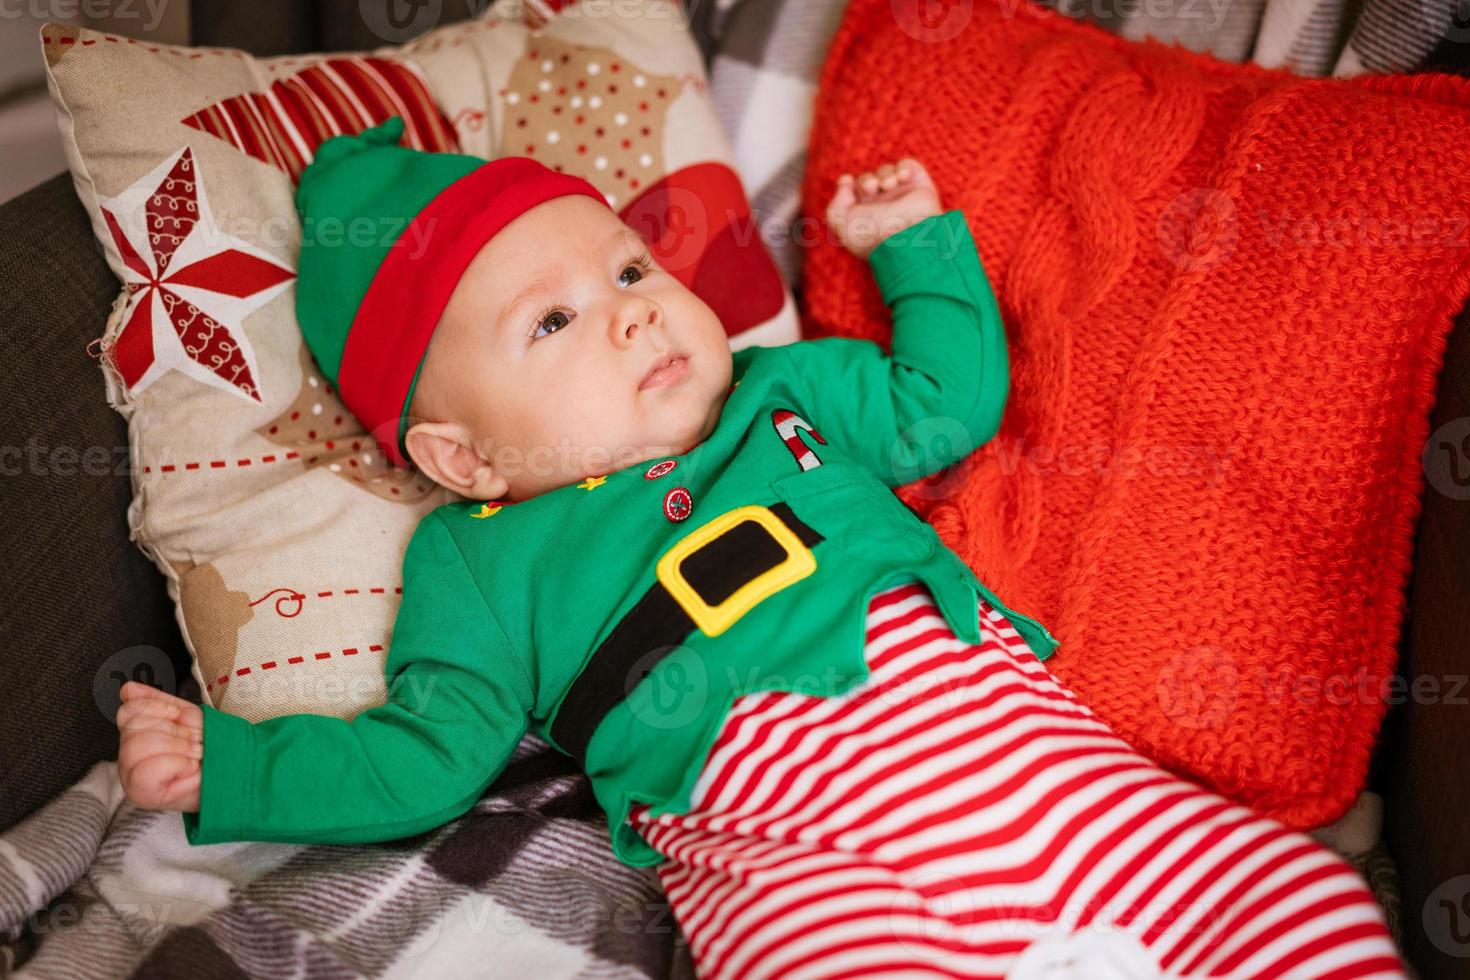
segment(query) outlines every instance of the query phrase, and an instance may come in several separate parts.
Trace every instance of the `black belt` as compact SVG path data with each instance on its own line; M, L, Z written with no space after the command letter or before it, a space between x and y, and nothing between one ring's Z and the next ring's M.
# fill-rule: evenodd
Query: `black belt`
M808 549L824 538L796 517L784 502L767 507L737 508L726 527L718 527L725 514L689 535L691 540L714 525L718 532L678 556L676 567L681 590L687 586L694 594L681 599L671 592L662 575L604 639L560 703L550 733L554 742L584 765L587 748L598 725L654 667L700 625L694 616L714 611L738 590L759 577L793 565L792 552L761 519L765 513L782 523ZM724 619L736 618L766 596L762 595L723 615ZM676 543L669 556L682 548ZM694 615L687 604L694 603Z

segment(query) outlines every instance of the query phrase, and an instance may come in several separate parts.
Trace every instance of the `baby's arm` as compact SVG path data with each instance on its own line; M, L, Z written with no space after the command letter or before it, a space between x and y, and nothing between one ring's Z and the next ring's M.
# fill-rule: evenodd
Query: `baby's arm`
M890 486L906 484L956 462L992 438L998 429L1009 392L1009 364L1004 325L962 211L942 211L931 178L917 161L906 159L857 177L842 176L827 210L827 221L847 249L867 261L892 316L891 355L871 341L830 336L783 346L812 403L812 423L828 441L867 464Z
M186 743L132 728L142 709L118 718L123 731L118 764L129 796L142 806L183 810L187 839L195 844L248 840L346 844L398 838L434 828L465 812L504 768L529 725L534 696L527 670L487 605L441 515L431 514L419 524L404 558L404 593L385 666L389 688L388 703L362 712L352 720L300 713L255 723L208 707L191 706L202 715L203 748L200 780L189 798Z

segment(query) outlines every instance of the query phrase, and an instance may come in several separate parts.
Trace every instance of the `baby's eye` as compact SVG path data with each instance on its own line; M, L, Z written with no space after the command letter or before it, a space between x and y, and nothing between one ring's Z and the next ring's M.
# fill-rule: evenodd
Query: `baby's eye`
M618 280L625 285L630 285L639 281L643 278L643 270L638 264L632 264L625 267ZM625 281L625 278L630 271L634 274L634 279L630 282Z
M561 310L556 310L541 318L536 329L533 333L533 337L543 336L557 331L569 324L569 318Z

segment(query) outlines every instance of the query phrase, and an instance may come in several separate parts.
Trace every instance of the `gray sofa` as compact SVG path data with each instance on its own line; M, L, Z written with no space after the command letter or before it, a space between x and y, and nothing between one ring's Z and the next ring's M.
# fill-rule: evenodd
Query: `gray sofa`
M106 403L94 347L119 285L105 263L68 175L61 174L0 207L0 323L6 331L0 361L0 400L13 435L0 444L3 562L0 568L0 677L9 707L0 714L0 743L8 750L0 801L0 829L11 826L78 778L97 760L116 757L116 731L93 693L113 672L150 657L171 663L179 678L188 677L187 657L161 575L129 539L125 510L131 497L125 424ZM1470 445L1470 437L1450 429L1424 455L1432 474L1423 501L1399 667L1406 680L1432 677L1435 693L1392 707L1376 750L1370 785L1386 799L1386 844L1400 874L1403 939L1412 962L1425 978L1470 977L1470 684ZM370 48L379 43L362 22L359 3L342 0L193 1L193 43L243 48L257 54ZM1435 430L1470 416L1470 327L1463 313L1451 340L1432 423ZM477 0L446 0L441 20L457 19L484 9Z

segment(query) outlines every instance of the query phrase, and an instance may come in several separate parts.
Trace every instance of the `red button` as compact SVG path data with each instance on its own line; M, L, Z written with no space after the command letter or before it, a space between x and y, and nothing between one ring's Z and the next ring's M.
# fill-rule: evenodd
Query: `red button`
M692 512L692 497L687 489L681 486L670 489L663 499L663 508L666 518L673 522L680 522L688 518Z
M645 474L645 478L650 480L658 478L673 470L677 464L676 460L670 459L666 459L650 467Z

